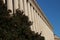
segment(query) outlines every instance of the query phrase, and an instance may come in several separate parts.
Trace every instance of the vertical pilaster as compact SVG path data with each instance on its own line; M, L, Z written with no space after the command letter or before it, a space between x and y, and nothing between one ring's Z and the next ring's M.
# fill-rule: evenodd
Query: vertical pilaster
M16 13L16 9L18 9L18 0L14 0L14 13Z
M7 10L11 10L10 14L9 12L10 15L13 14L13 5L12 0L7 0Z
M35 13L35 9L33 10L34 12L34 16L33 14L34 18L34 30L36 33L36 24Z
M35 20L36 32L38 32L40 35L40 27L39 24L40 26L39 21L39 16L37 12L35 10Z
M36 14L37 20L37 32L40 33L39 30L40 30L39 23L39 17L37 12L36 11L37 16Z
M32 18L32 23L33 21L32 27L32 31L34 31L34 18L33 14L34 16L33 7L31 5L31 10L32 14L31 12Z
M37 12L37 30L38 34L40 29L39 28L39 17Z
M20 3L19 8L21 10L23 10L23 0L19 0L19 5Z
M42 21L41 22L41 18L39 14L38 16L39 22L38 20L39 28L39 33L42 33L43 25L44 25Z
M37 32L39 31L39 27L38 29L39 25L38 22L39 18L38 20L38 14L36 12L37 16L36 14L37 22Z
M27 4L28 4L27 0L24 0L24 12L26 16L28 16L28 12L27 7L28 9Z
M34 16L35 14L34 18L35 16L35 31L38 32L38 29L37 20L38 22L36 10L33 11L35 11Z
M28 3L28 13L29 17L28 15L30 21L32 21L32 15L31 6L29 2ZM32 25L30 26L31 28L32 31Z
M31 14L30 3L28 1L28 9L29 19L31 22Z
M37 23L39 19L37 18L37 14L35 10L35 20L36 32L38 32L38 23Z

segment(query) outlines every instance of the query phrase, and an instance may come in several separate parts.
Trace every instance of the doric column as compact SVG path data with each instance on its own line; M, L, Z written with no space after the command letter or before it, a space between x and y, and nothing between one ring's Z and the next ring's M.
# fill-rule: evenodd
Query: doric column
M40 23L40 19L38 13L36 11L36 29L39 34L40 34L41 29L40 26L41 28Z
M37 24L36 22L37 26L37 31L39 34L39 29L40 31L39 26L39 17L37 12L36 12Z
M42 26L41 26L40 16L39 15L37 15L37 18L39 19L37 23L38 26L38 33L40 34L41 33L41 30L42 28L41 28ZM38 14L38 13L37 13Z
M37 25L37 31L38 33L38 28L39 30L38 25L38 14L36 12L36 16L37 22L36 21Z
M36 10L35 12L35 22L36 32L38 32L38 27L37 20L38 22Z
M20 4L19 7L20 10L23 10L23 0L18 0L20 1L19 4Z
M43 25L45 25L41 23L43 23L41 20L41 18L39 14L38 16L38 20L39 18L38 22L39 28L39 32L37 33L41 33L42 31Z
M27 7L28 9L27 4L28 3L27 0L24 0L24 12L26 16L28 16L28 12Z
M32 21L32 15L31 6L29 2L28 3L28 13L29 17L28 15L30 21ZM32 25L30 26L31 28L32 31Z
M10 12L9 14L13 14L13 5L12 0L7 0L7 10L11 11Z
M35 9L33 9L33 26L34 24L33 28L34 26L34 31L36 32L35 20Z
M35 19L34 18L35 22L35 31L38 32L38 29L37 20L38 22L36 10L33 11L35 11L34 15Z
M16 13L16 9L18 9L18 0L14 0L14 13Z
M31 12L30 3L28 1L28 9L29 19L31 22Z
M32 23L33 21L32 27L32 31L34 31L34 18L33 14L34 16L33 7L31 5L31 10L32 14L31 12L32 18Z
M42 20L40 14L39 17L39 21L40 33L41 33L43 29L43 25L44 25L42 21L40 20Z

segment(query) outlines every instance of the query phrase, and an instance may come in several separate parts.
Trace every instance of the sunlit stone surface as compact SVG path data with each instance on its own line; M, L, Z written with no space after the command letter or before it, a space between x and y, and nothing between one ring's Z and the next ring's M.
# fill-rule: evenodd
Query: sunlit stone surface
M11 10L13 12L9 13L12 14L16 12L16 9L19 9L20 11L24 11L24 14L29 17L29 20L33 22L33 26L32 24L31 29L33 32L34 30L36 34L38 31L39 35L41 33L43 35L40 35L45 37L45 40L54 40L54 36L53 29L49 22L43 13L41 9L38 5L35 0L7 0L7 10ZM5 3L5 0L2 1Z

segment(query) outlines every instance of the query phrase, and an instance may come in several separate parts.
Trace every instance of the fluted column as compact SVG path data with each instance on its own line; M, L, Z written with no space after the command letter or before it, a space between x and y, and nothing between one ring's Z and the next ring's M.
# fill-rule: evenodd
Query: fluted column
M7 10L11 10L12 11L8 14L13 14L13 5L12 0L7 0Z
M27 7L28 9L27 4L28 3L27 0L24 0L24 12L26 16L28 16L28 12Z
M20 3L19 8L21 10L23 10L23 0L19 0L19 5Z
M16 9L18 9L18 0L14 0L14 13L16 13Z

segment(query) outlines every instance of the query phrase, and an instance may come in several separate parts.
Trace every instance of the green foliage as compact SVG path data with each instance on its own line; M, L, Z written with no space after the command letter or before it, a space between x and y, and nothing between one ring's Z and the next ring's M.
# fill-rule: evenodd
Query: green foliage
M22 13L24 12L21 12L21 11L17 9L16 11L17 12L12 15L14 16L10 16L9 13L11 10L7 11L7 8L5 4L4 5L2 0L0 0L0 40L44 40L44 37L43 37L37 33L36 34L33 30L32 32L30 27L32 24L32 22L28 20L30 19Z

